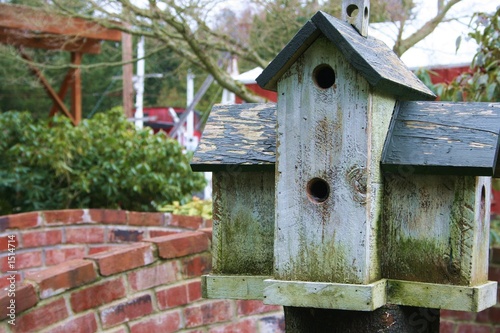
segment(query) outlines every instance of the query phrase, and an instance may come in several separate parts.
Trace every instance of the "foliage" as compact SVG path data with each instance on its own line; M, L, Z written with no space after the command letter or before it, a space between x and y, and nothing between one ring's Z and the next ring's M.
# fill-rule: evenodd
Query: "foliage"
M500 7L498 7L495 13L475 13L471 22L471 32L467 35L476 41L479 47L472 61L470 70L460 75L450 83L442 83L433 85L430 79L432 73L421 71L417 73L418 77L427 85L439 96L441 100L456 101L479 102L500 102L500 23L499 19L500 13ZM500 244L500 216L496 216L491 220L490 239L491 244ZM498 190L500 187L500 179L493 179L493 187ZM460 38L456 43L459 48Z
M329 0L324 1L312 0L252 0L241 2L233 8L222 0L153 0L145 2L124 0L110 1L56 0L51 1L39 0L30 0L26 3L55 15L62 15L82 18L98 22L108 27L122 30L137 36L144 36L150 41L156 41L154 49L147 49L147 56L157 53L162 49L175 56L181 65L212 75L218 86L233 92L247 102L261 102L262 98L258 96L227 73L228 58L235 57L243 64L245 70L259 66L264 68L314 12L322 10L339 17L340 10L339 1ZM437 14L406 38L402 31L408 26L403 24L412 18L414 8L419 6L411 0L376 0L371 3L371 21L390 19L395 20L398 31L394 51L400 55L416 43L431 33L440 22L450 19L448 13L451 7L462 0L435 0L442 4ZM225 6L227 10L221 10Z
M212 219L212 200L201 200L197 197L193 197L193 200L183 205L178 201L173 202L173 204L163 206L158 209L159 211L168 212L175 214L191 216L201 216L206 219Z
M44 121L34 121L29 113L7 112L0 114L0 214L36 210L72 208L117 208L140 211L153 211L158 206L177 200L186 200L192 192L201 190L205 184L201 174L193 174L179 144L162 134L153 135L148 129L137 130L124 117L120 108L106 113L100 113L91 119L82 121L79 126L73 127L65 117L55 117L50 125Z
M474 57L472 62L470 71L462 74L449 84L440 84L435 87L436 91L442 100L461 101L500 101L500 23L499 19L500 13L500 7L498 7L495 13L476 13L473 18L472 31L467 35L476 41L479 46L478 51Z

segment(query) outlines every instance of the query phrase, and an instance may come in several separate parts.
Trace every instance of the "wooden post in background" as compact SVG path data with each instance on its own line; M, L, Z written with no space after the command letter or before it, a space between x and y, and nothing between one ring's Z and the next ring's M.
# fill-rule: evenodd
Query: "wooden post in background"
M126 33L122 33L122 51L123 73L123 107L124 113L127 118L133 117L133 98L134 94L133 85L133 75L132 52L132 36Z
M75 67L73 71L72 82L71 109L74 119L75 126L80 123L82 116L82 100L81 77L81 69ZM71 64L74 66L81 66L82 54L78 52L71 52Z

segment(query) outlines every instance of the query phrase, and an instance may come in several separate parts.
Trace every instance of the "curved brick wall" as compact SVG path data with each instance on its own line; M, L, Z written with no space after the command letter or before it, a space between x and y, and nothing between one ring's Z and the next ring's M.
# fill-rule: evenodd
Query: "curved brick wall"
M0 217L0 245L2 249L2 282L8 289L6 252L9 235L15 235L16 243L17 284L15 289L16 311L15 327L9 324L8 307L11 298L4 288L0 293L0 333L17 332L83 333L92 332L124 333L157 332L222 333L283 332L283 315L280 307L264 305L261 301L202 300L200 276L211 270L210 240L211 236L211 222L200 218L158 213L143 213L107 210L66 210L28 213Z
M144 213L90 209L35 212L0 217L0 259L2 272L0 298L0 333L21 332L80 332L135 333L139 332L234 333L276 333L285 331L281 307L264 305L261 301L201 300L200 276L211 270L210 240L212 223L201 218L159 213ZM479 313L441 311L441 333L500 333L500 304ZM8 286L6 271L8 271L7 252L9 234L16 237L16 279L16 326L8 325L6 316L10 298L4 288ZM500 248L491 251L490 279L500 281Z

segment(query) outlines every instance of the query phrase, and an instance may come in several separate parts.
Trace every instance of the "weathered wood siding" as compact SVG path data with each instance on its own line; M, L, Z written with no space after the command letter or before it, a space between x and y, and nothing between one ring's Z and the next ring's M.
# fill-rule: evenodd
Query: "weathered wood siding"
M273 259L274 227L274 172L214 172L213 177L213 274L272 275Z
M385 278L402 280L471 286L487 282L489 222L491 194L491 177L451 176L438 176L406 174L387 175L384 188L384 213L381 237L382 241L382 274Z
M275 279L346 283L368 283L380 277L376 255L377 217L380 213L376 206L380 205L380 176L379 171L367 172L368 166L377 170L383 143L394 105L388 98L378 97L372 98L369 84L345 59L332 43L320 36L311 47L295 62L278 83L279 101L277 115L278 122L277 145L277 168L275 270ZM307 182L316 177L321 178L329 184L330 194L327 200L322 203L313 203L306 193ZM336 81L333 87L326 89L318 88L313 81L313 70L320 64L329 64L335 72ZM379 119L375 125L373 111Z

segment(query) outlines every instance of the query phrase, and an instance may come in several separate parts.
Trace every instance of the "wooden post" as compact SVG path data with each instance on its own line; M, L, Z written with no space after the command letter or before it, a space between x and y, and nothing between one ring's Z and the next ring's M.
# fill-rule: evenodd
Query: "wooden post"
M287 333L318 333L322 332L335 333L372 333L376 332L393 333L439 333L439 322L440 314L439 310L422 308L390 305L386 305L374 311L369 312L361 311L351 311L309 308L285 307L285 323Z
M132 53L132 36L126 33L122 33L122 52L123 72L123 107L124 113L127 118L133 117L133 97L134 93L133 88L133 74Z
M72 82L71 109L74 119L74 124L77 125L80 123L82 116L82 105L81 82L81 70L79 67L75 67L73 73ZM71 64L74 66L80 66L82 57L82 54L78 52L71 52Z

